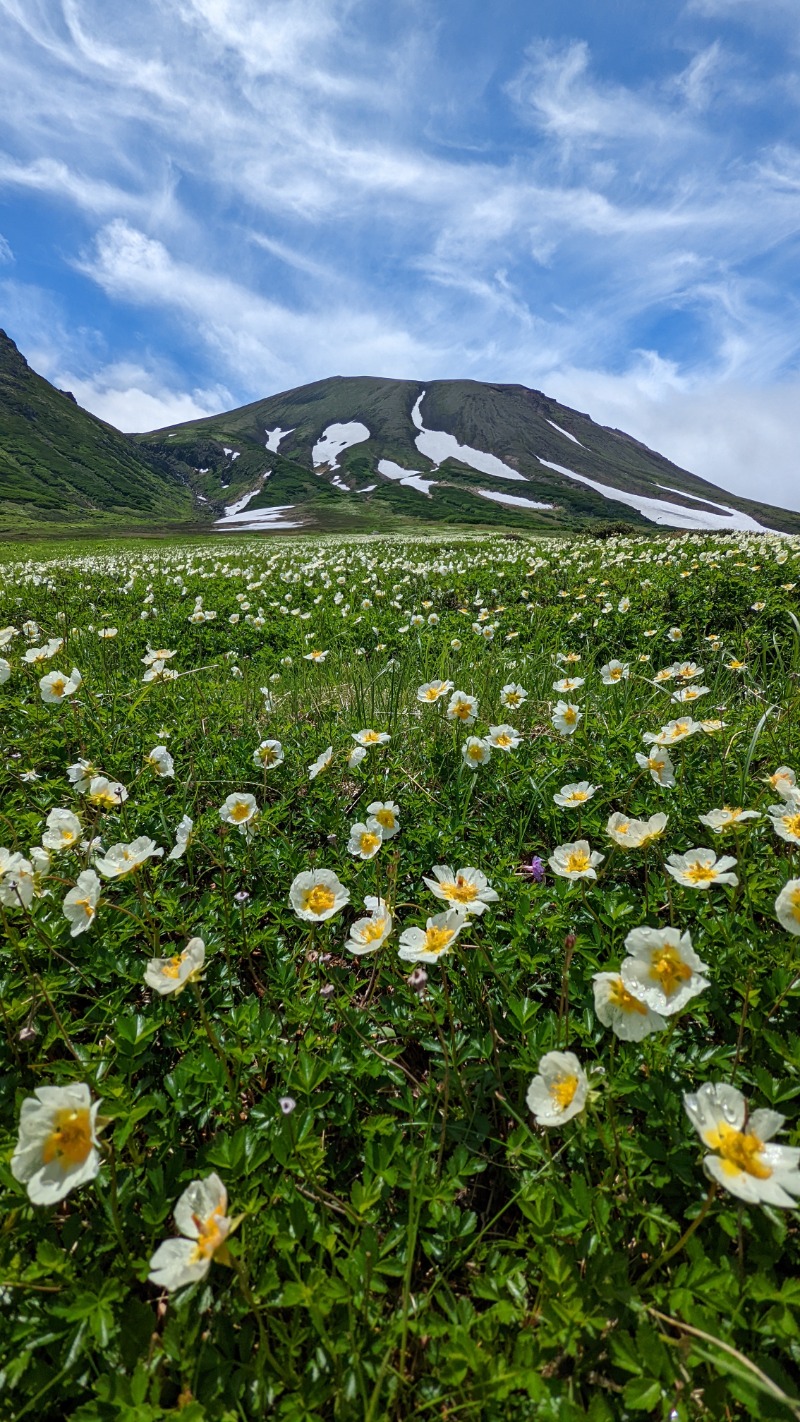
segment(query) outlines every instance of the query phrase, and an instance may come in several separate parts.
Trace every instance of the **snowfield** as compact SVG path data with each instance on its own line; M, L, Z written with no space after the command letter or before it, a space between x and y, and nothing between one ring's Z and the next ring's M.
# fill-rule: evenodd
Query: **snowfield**
M386 478L399 482L401 486L413 488L427 495L432 487L435 487L437 481L428 480L421 478L421 471L406 469L390 460L382 459L378 463L378 472Z
M312 459L314 467L327 464L333 470L339 469L338 457L344 450L370 438L370 432L363 423L355 422L335 423L327 427L313 448Z
M286 529L302 527L302 522L285 520L282 516L291 510L295 505L277 506L268 509L254 510L249 513L243 510L226 516L216 521L215 530L222 532L249 532L267 529Z
M504 479L527 482L524 476L493 455L459 443L454 436L443 431L428 430L423 425L420 407L427 391L423 390L412 411L411 418L419 433L414 440L419 451L433 463L436 468L447 458L456 459L479 472Z
M267 450L271 452L278 452L281 439L294 432L295 426L290 429L284 430L279 425L272 430L265 430Z
M667 501L636 494L607 485L552 462L540 458L539 463L593 489L607 498L634 508L646 518L658 525L697 530L718 531L726 530L764 532L770 531L743 512L729 509L720 514L673 504Z

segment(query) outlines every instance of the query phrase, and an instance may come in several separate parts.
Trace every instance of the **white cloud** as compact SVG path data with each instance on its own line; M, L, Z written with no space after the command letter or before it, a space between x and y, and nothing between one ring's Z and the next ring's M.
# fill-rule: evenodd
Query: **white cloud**
M10 244L0 232L0 265L13 263L14 257Z
M158 374L143 367L121 362L101 368L88 378L73 374L68 370L59 371L56 380L59 388L71 390L79 404L118 429L129 433L147 431L173 424L203 418L231 407L234 402L230 392L224 387L208 390L179 391L162 384Z

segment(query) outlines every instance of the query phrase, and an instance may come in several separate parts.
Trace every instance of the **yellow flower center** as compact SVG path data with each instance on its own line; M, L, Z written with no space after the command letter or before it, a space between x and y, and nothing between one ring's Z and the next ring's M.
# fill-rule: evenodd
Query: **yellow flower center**
M423 949L427 952L439 954L446 950L454 935L453 929L439 928L434 926L427 929Z
M582 872L590 867L590 856L585 850L575 850L568 853L566 864L567 871L570 873L577 873Z
M425 692L425 699L429 701L435 701L440 696L440 689L435 686L429 686Z
M442 891L447 899L462 903L468 903L474 901L478 895L478 888L459 874L454 881L441 884Z
M782 817L782 822L787 832L795 836L800 837L800 812L794 814L790 814Z
M457 703L453 708L453 714L460 719L465 720L471 716L471 707L469 703L461 701Z
M117 798L112 791L106 789L89 796L91 803L95 804L102 808L112 808L116 806L117 802Z
M193 1220L199 1232L190 1261L195 1263L200 1259L210 1258L223 1241L226 1232L221 1229L220 1222L223 1207L220 1203L205 1221L201 1221L198 1216L193 1215Z
M676 948L671 945L665 944L651 963L650 976L659 982L665 994L670 997L680 983L688 981L692 975L692 969L681 958Z
M273 747L264 747L260 749L259 754L262 765L266 766L273 763L276 758L276 753Z
M623 822L617 824L615 827L615 832L619 835L626 835L630 829L630 822Z
M506 747L512 745L512 737L505 733L500 733L495 737L494 744L499 747Z
M610 985L609 994L609 1002L627 1013L637 1013L641 1015L647 1015L647 1006L626 989L621 977L617 977Z
M551 1083L549 1088L551 1097L560 1111L566 1110L571 1104L578 1088L578 1077L573 1074L566 1074Z
M369 730L364 732L361 738L363 743L368 744L372 744L380 740L380 733L373 730Z
M577 719L577 713L575 709L569 706L563 713L563 720L568 724L574 724Z
M649 770L660 780L665 770L665 765L663 761L656 757L650 757L647 762Z
M610 680L617 680L621 678L622 674L622 668L612 668L609 673Z
M62 696L64 693L66 685L65 679L61 678L55 678L51 684L51 692L57 696Z
M574 803L578 803L586 801L589 797L588 792L580 790L574 790L569 797L570 801Z
M334 906L335 900L335 894L330 888L323 884L316 884L310 889L305 891L303 895L303 909L319 915Z
M478 761L483 758L484 748L479 742L468 746L468 755L474 760Z
M382 809L377 811L375 817L384 829L394 829L395 822L394 813L388 809Z
M247 820L251 814L251 807L245 802L239 801L232 806L229 812L231 820L237 823L240 823Z
M505 698L506 704L510 706L517 706L520 701L520 697L519 693L513 692L507 692Z
M56 1111L55 1127L45 1140L43 1151L43 1162L49 1164L55 1161L65 1169L77 1166L84 1162L92 1149L90 1113L88 1108L75 1109L67 1107Z
M362 942L367 943L373 942L382 937L386 926L386 919L382 917L369 921L362 929L360 935Z
M180 973L180 969L186 955L184 954L174 956L163 964L161 971L163 976L175 980L179 979Z
M789 898L790 910L793 918L800 922L800 888L796 888L791 891Z
M714 881L717 877L717 871L715 866L706 863L698 862L694 862L685 868L685 876L692 884L709 883Z
M367 831L361 834L359 838L359 843L362 854L371 855L381 844L381 837L371 832Z
M74 900L74 906L83 909L87 916L90 920L95 914L96 910L88 898L83 898Z
M740 1171L762 1180L770 1178L772 1174L772 1168L759 1158L765 1144L753 1133L737 1130L723 1122L705 1134L705 1142L722 1157L723 1169L727 1174L734 1175Z

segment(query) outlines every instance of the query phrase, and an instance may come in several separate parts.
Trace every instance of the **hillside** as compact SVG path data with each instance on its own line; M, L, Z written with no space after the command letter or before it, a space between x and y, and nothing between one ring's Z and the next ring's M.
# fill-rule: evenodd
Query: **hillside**
M730 494L684 470L622 432L598 425L589 417L526 387L456 380L420 382L364 377L334 377L291 390L220 415L138 436L138 442L199 489L228 529L286 528L389 529L410 523L487 525L556 531L588 530L621 523L637 528L731 529L800 532L800 515Z
M78 406L69 394L62 392L32 370L12 340L0 330L0 530L14 532L30 529L55 531L59 526L122 527L146 521L195 520L195 499L188 483L151 452Z

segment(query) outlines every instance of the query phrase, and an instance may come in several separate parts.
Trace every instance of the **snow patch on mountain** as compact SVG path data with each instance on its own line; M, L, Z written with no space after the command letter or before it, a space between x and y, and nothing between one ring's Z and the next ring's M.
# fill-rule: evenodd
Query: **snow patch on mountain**
M541 464L556 471L593 489L607 498L634 508L644 517L658 525L697 530L719 531L723 530L767 532L766 528L747 515L737 510L728 509L723 515L673 504L667 501L640 495L605 484L552 462L539 458Z
M278 452L281 440L293 432L296 427L284 430L279 425L272 430L264 429L267 436L266 443L267 450L271 452Z
M287 520L282 516L291 510L295 505L286 506L275 506L269 509L255 510L248 512L243 510L235 514L231 514L216 521L214 528L220 531L246 532L280 528L285 529L301 527L301 522Z
M479 489L478 492L480 496L503 505L536 509L551 509L555 506L549 503L540 502L506 493Z
M362 422L353 421L344 423L333 423L324 430L320 440L313 446L312 459L314 467L327 464L333 470L339 468L338 457L344 450L370 438L370 432Z
M240 498L224 508L224 517L229 518L234 517L244 510L253 498L260 493L264 482L271 472L267 469L261 477L257 486L252 490L239 497Z
M554 421L547 419L547 423L558 432L581 448L585 448L577 438L569 432L557 425Z
M437 481L427 480L420 477L421 471L406 469L392 461L382 458L378 463L378 472L388 479L398 481L401 486L413 488L425 494L429 494L430 489L435 486Z
M420 452L433 463L436 469L447 458L455 459L479 472L501 478L527 482L525 477L492 454L459 443L453 435L443 431L428 430L424 427L421 414L421 404L427 391L423 390L411 413L412 421L419 432L414 441Z
M223 446L223 451L225 456L231 458L231 462L234 462L240 455L240 451L235 451L231 448Z

